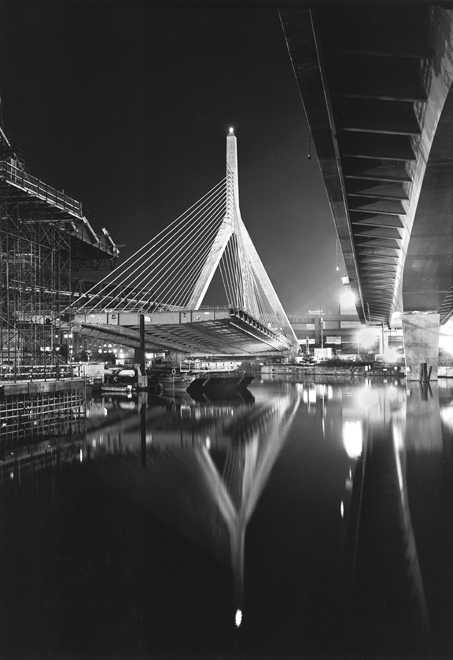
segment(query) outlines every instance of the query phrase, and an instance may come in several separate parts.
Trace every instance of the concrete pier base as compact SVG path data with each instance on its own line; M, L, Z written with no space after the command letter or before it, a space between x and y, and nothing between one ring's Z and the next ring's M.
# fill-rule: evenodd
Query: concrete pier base
M440 315L436 313L416 313L414 314L404 314L402 318L403 338L405 354L406 368L406 379L409 381L429 380L437 382L438 374L439 335L440 321Z

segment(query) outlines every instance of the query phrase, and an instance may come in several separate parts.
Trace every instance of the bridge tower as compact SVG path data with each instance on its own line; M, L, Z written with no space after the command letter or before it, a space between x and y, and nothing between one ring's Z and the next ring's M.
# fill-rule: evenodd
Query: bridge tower
M298 352L298 343L297 338L253 243L242 219L239 203L237 140L232 127L227 136L227 167L226 212L199 277L194 287L188 307L192 309L199 309L206 292L223 255L229 243L236 269L236 283L235 300L229 301L231 306L244 309L256 316L260 316L257 302L253 289L253 283L257 281L268 300L278 320L280 328L293 343L292 355Z

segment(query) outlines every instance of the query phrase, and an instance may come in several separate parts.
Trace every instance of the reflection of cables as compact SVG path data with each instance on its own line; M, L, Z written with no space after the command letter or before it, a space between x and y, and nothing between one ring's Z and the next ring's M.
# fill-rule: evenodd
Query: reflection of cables
M308 160L311 160L311 131L309 131L308 140Z

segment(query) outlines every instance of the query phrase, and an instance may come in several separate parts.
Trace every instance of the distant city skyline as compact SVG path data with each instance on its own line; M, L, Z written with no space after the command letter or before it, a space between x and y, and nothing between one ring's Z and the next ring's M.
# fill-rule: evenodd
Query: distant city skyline
M276 8L186 6L171 3L165 7L142 1L79 2L73 0L57 3L22 0L2 3L0 10L0 89L5 133L21 148L27 170L81 202L88 219L98 233L105 226L120 249L120 258L124 260L188 208L225 175L225 138L231 125L238 140L240 202L243 219L280 300L287 311L338 311L344 266L314 149L309 160L308 128Z

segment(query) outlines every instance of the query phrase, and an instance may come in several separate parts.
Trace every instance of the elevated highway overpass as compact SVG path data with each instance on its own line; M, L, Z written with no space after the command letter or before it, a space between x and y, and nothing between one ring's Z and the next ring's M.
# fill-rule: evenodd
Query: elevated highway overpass
M451 86L453 75L453 3L319 2L314 1L280 11L285 38L323 178L345 264L349 285L356 297L357 312L362 323L391 326L402 318L407 357L417 344L415 362L409 369L417 371L420 362L433 362L439 323L445 324L453 314L453 97Z

